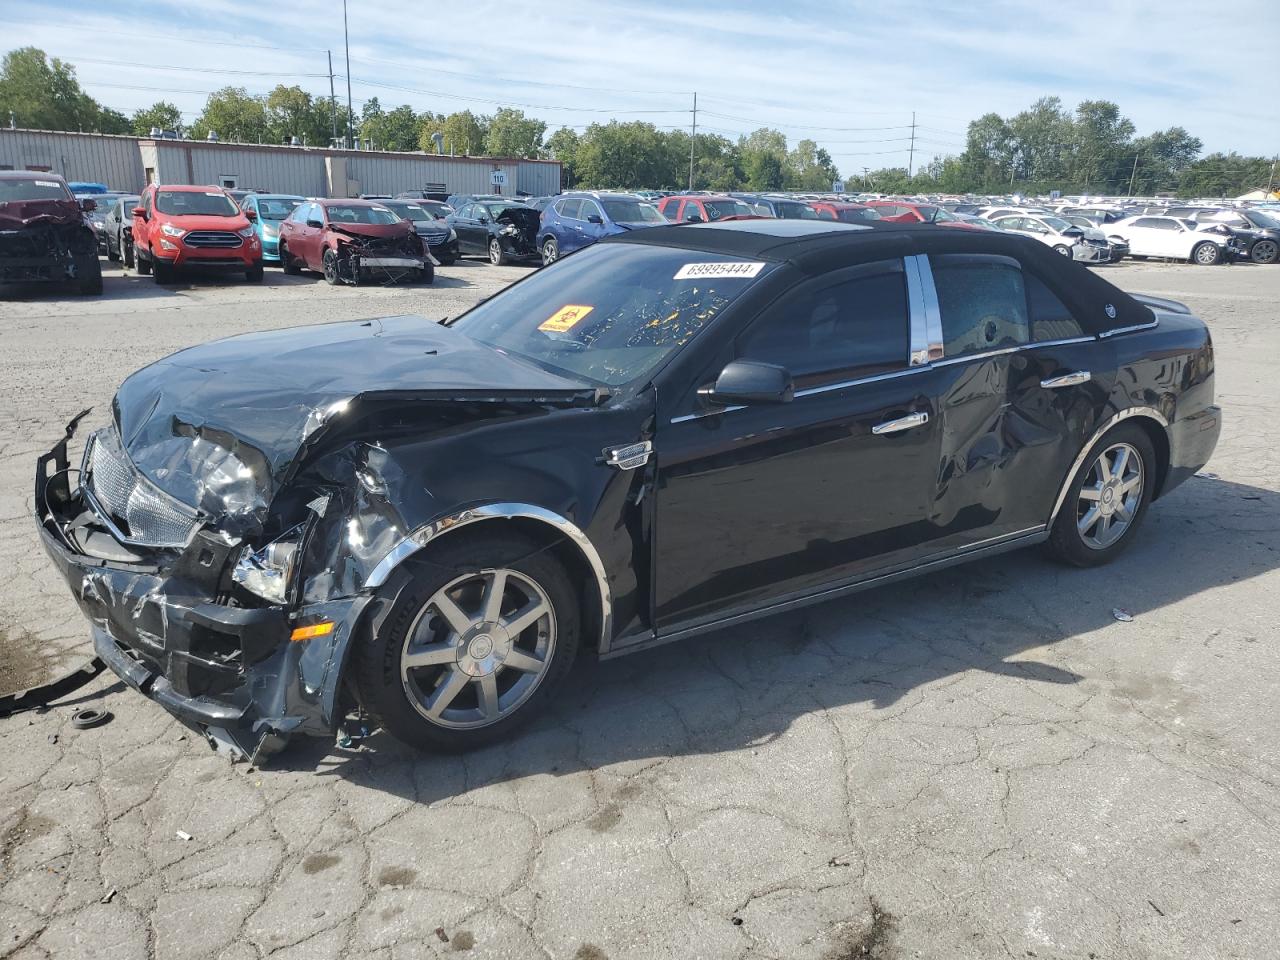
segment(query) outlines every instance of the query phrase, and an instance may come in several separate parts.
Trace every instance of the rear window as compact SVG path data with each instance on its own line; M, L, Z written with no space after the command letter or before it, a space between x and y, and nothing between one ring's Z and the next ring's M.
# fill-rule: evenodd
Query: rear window
M260 198L257 202L257 209L260 219L267 220L284 220L301 204L301 200L278 198Z
M68 187L60 181L33 176L29 179L0 179L0 203L43 200L70 200L74 199Z
M229 196L219 191L181 191L159 190L156 195L156 209L162 213L174 216L197 215L201 216L232 217L237 216L242 212Z

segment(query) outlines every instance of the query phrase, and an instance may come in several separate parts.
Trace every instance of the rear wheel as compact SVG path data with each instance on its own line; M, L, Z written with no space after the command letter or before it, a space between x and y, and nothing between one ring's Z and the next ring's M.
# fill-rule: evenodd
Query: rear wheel
M132 242L122 241L121 246L121 250L124 266L127 268L133 268L135 265L135 257Z
M113 249L110 243L108 241L106 254L109 261L113 263L119 262L121 259L121 255L119 251Z
M431 559L408 574L413 580L397 588L390 610L375 635L365 643L356 666L356 682L361 704L395 738L419 747L464 750L490 743L527 727L529 720L551 702L567 676L580 645L578 601L567 573L554 556L520 535L458 535L432 551Z
M1222 258L1221 248L1217 244L1210 241L1198 243L1192 250L1191 259L1193 263L1206 266L1218 264Z
M1263 264L1275 264L1280 257L1280 243L1270 239L1261 239L1255 243L1250 253L1250 258L1254 263Z
M490 263L496 266L501 266L507 264L507 257L502 248L500 241L496 238L491 238L488 247L488 254Z
M1110 561L1128 545L1143 519L1154 489L1157 463L1151 440L1143 429L1133 424L1120 424L1097 443L1070 486L1053 526L1047 546L1051 555L1065 563L1082 567L1099 565Z
M336 253L331 249L325 249L322 260L324 278L327 283L331 285L335 285L339 284L338 267Z

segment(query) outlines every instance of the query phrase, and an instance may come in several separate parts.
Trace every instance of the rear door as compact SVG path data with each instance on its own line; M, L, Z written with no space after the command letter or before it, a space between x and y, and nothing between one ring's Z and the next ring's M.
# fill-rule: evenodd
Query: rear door
M561 232L558 238L563 252L570 252L584 246L584 238L582 229L583 223L581 216L582 201L578 198L568 198L561 201L558 209Z

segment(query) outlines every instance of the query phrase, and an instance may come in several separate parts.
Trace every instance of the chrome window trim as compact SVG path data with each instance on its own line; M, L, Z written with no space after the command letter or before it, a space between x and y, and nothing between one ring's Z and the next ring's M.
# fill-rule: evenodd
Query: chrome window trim
M1066 474L1048 520L1048 527L1052 528L1063 505L1071 485L1079 470L1093 449L1106 433L1117 424L1127 419L1140 416L1151 419L1167 430L1170 422L1158 409L1147 406L1135 406L1127 408L1112 416L1099 426L1082 448Z
M578 526L559 514L545 508L525 503L501 502L475 506L438 519L418 528L400 541L378 562L364 583L364 589L375 589L385 584L393 571L408 558L444 534L476 522L499 519L529 519L541 522L557 530L575 545L592 570L599 591L601 622L599 653L607 653L612 642L612 597L604 565L598 552L588 537Z
M907 256L902 259L907 286L910 330L908 365L914 367L926 364L929 359L929 349L928 326L923 285L919 261L919 256Z
M1158 318L1151 322L1110 329L1102 332L1098 334L1098 338L1103 339L1122 334L1156 328L1159 324Z
M918 255L923 293L927 328L928 360L933 363L944 358L944 349L941 316L939 302L930 264L927 255Z
M794 398L800 398L835 391L857 385L897 378L925 371L932 368L926 364L845 381L817 386L795 391Z

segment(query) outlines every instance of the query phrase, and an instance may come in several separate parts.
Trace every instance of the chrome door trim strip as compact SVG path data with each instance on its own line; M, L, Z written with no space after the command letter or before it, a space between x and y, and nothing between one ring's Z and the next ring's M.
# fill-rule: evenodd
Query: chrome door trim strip
M916 257L920 265L921 280L925 303L928 346L928 360L933 363L944 358L944 344L940 306L928 256L923 254Z
M1158 318L1150 322L1111 329L1102 332L1098 334L1099 339L1103 339L1114 336L1143 330L1152 329L1159 325L1159 320Z
M607 653L612 642L612 599L605 568L598 552L588 537L578 526L559 514L545 508L530 504L503 502L471 507L421 526L397 543L376 565L362 586L366 590L376 589L386 582L396 567L431 542L444 534L479 521L523 518L541 522L557 530L576 546L592 570L599 593L601 621L599 648L601 654Z
M907 285L909 316L909 349L908 362L910 366L919 366L929 363L929 348L928 321L924 290L919 261L921 257L915 255L903 257L904 273Z
M861 378L797 390L794 394L795 399L834 391L858 385L892 379L919 373L930 369L929 365L911 367L901 370L893 371Z
M982 540L957 549L932 555L908 567L839 582L797 596L781 598L761 606L686 627L678 626L669 632L648 634L610 650L608 656L613 657L656 646L809 605L933 571L968 560L1042 542L1048 535L1047 527L1041 525Z
M1082 448L1067 473L1048 519L1047 527L1052 528L1062 507L1070 487L1079 470L1096 444L1112 427L1126 419L1140 416L1150 418L1167 430L1169 426L1167 418L1156 409L1148 406L1134 406L1121 411L1111 417L1098 427L1088 441Z

